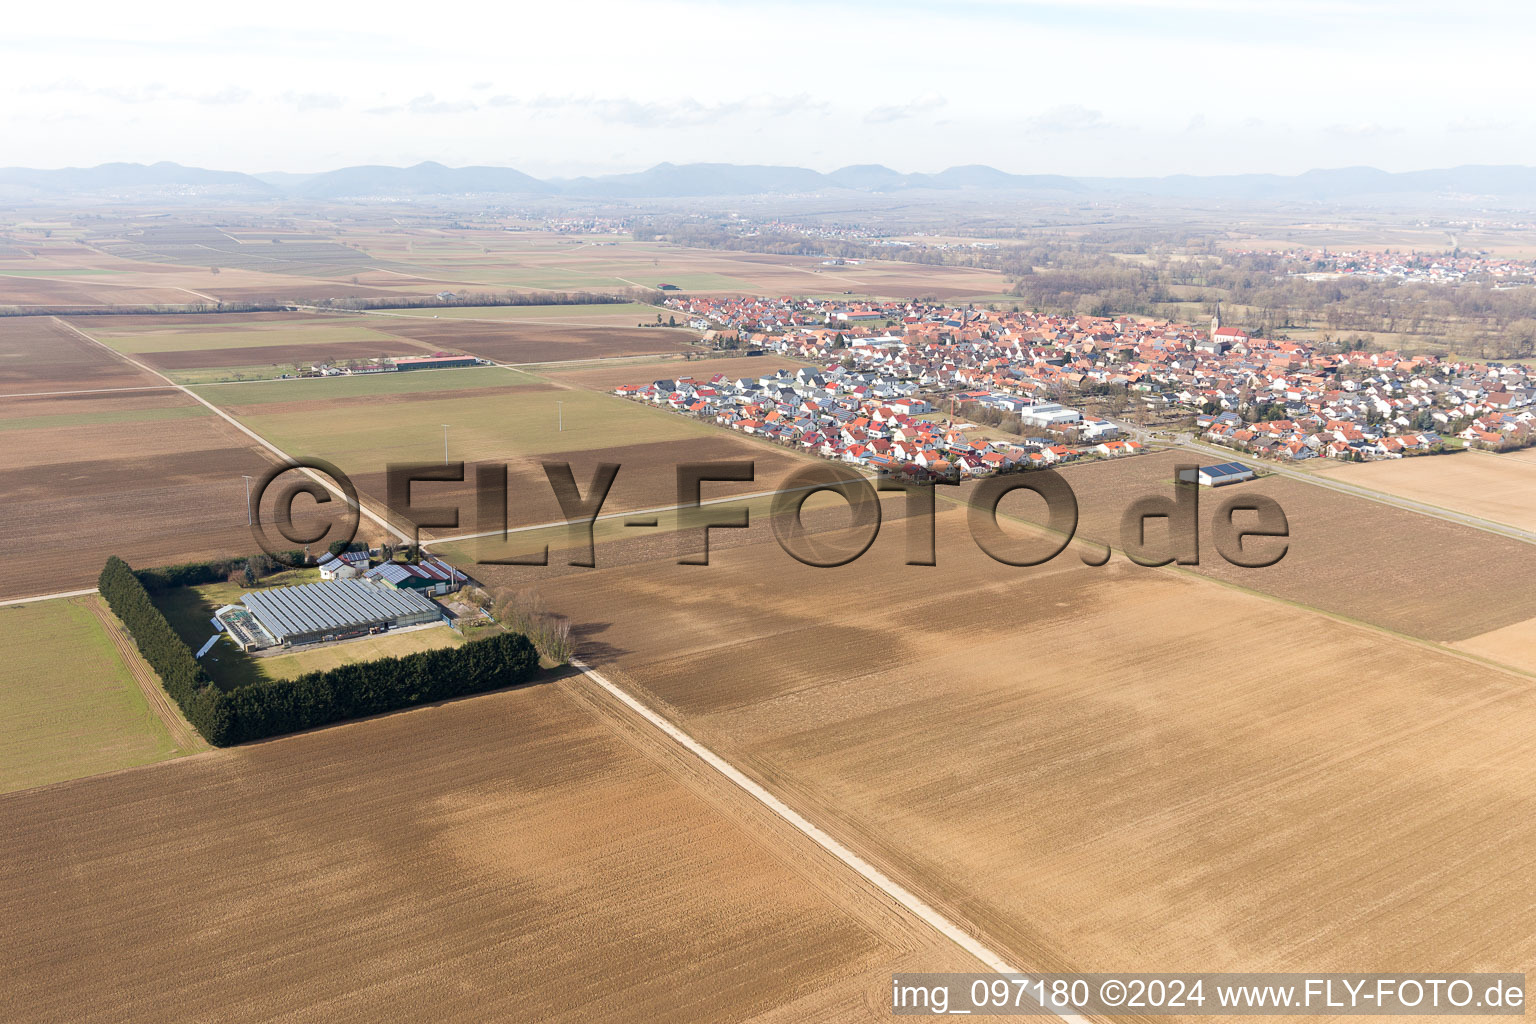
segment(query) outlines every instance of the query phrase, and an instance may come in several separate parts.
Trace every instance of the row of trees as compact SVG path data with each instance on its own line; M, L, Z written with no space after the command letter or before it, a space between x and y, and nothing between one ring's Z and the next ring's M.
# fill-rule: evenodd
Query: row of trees
M230 714L221 694L198 663L185 643L152 601L144 585L128 564L116 556L108 558L98 580L99 592L133 637L142 655L159 676L167 692L181 708L187 719L211 744L226 745L230 725Z
M506 687L529 680L539 669L538 651L526 636L513 632L456 647L376 660L303 675L291 680L264 682L223 692L209 679L185 643L154 604L147 589L128 564L115 556L109 558L98 580L99 591L128 628L144 656L193 725L213 745L224 746L430 702ZM156 579L197 577L197 573L154 571ZM214 572L213 563L205 563L205 572Z
M389 657L301 675L297 678L240 687L224 694L230 720L224 743L238 743L417 705L503 688L529 680L539 669L538 655L528 637L515 633L505 633L457 647L425 651L400 657Z

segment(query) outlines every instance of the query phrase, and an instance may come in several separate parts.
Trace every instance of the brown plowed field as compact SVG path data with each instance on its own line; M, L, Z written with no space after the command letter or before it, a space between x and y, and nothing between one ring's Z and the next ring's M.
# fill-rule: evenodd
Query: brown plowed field
M40 422L45 418L65 417L77 424L87 418L99 415L128 416L141 414L153 417L159 410L194 406L171 385L164 384L136 391L26 395L0 399L0 426L7 421L24 420ZM47 457L47 452L38 452L39 457Z
M116 358L47 317L0 317L0 394L7 394L162 384L161 380Z
M131 277L121 280L82 278L36 278L0 276L0 306L89 307L117 305L136 306L195 303L205 301L204 297L172 285L158 286L148 279Z
M141 566L247 553L255 546L245 521L244 474L259 475L272 462L236 430L175 392L152 392L159 410L139 394L3 401L7 412L20 405L25 416L38 414L26 406L45 401L48 415L75 416L82 425L29 427L0 432L0 494L0 528L10 540L7 546L9 570L0 581L0 597L22 596L92 586L106 556L115 553ZM179 418L91 422L94 417L160 411L193 413Z
M1536 969L1536 943L1524 911L1536 882L1536 698L1529 678L1505 674L1459 656L1180 573L1125 564L1090 569L1071 552L1036 570L1004 567L976 551L956 510L940 516L938 568L903 566L903 525L890 523L865 558L841 569L808 569L768 544L721 548L708 568L670 562L563 575L541 586L545 601L587 627L585 655L792 804L1026 968L1091 970L1174 969L1402 970L1433 962L1447 969Z
M1459 640L1536 616L1536 589L1525 584L1536 572L1536 546L1298 481L1274 476L1200 493L1201 559L1198 573L1408 634L1440 641ZM1212 458L1169 451L1065 468L1060 471L1076 493L1081 519L1078 535L1120 546L1120 522L1126 507L1143 495L1173 495L1174 466L1181 463L1210 465ZM1211 515L1230 494L1259 493L1276 499L1288 515L1291 538L1288 553L1277 565L1260 571L1232 566L1218 554L1209 527ZM1019 498L1005 500L1002 510L1030 517L1044 508ZM969 495L972 484L958 489Z
M838 1021L886 1019L892 970L966 970L975 966L807 842L782 829L720 778L606 708L595 686L575 680L515 690L138 770L0 796L0 930L8 952L0 966L7 1015L25 1019L265 1021L313 1015L332 1021Z
M679 352L692 349L693 333L665 328L546 326L516 323L497 325L436 320L421 322L414 318L380 318L373 326L394 335L419 341L436 348L460 350L494 361L510 363L533 363Z

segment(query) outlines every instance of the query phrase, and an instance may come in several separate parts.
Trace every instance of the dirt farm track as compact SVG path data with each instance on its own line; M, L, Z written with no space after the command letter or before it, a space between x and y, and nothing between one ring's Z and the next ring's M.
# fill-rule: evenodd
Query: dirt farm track
M954 510L939 518L939 567L904 566L903 520L852 565L823 571L795 563L772 543L722 548L707 569L662 563L564 576L541 588L550 605L590 623L596 665L1016 964L1039 970L1163 970L1198 962L1208 969L1341 970L1366 960L1385 971L1425 963L1536 966L1536 943L1522 921L1536 874L1532 765L1536 749L1536 701L1529 678L1188 574L1115 563L1094 569L1069 556L1033 570L1001 567L976 551Z

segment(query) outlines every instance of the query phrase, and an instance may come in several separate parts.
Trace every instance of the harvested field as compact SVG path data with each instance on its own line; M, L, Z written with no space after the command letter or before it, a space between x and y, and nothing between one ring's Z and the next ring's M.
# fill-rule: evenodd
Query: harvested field
M332 1021L496 1019L554 1021L712 1020L829 1021L884 1019L892 970L970 968L965 958L866 890L807 842L778 829L735 790L603 707L592 686L574 681L519 689L213 754L190 761L0 797L0 913L8 954L0 968L10 1013L26 1018L273 1020L304 1006Z
M903 566L903 525L888 526L868 555L839 570L796 564L771 543L721 549L708 568L657 562L563 576L540 587L547 602L586 626L584 656L1027 970L1125 970L1130 949L1138 969L1279 970L1406 970L1430 962L1449 969L1536 968L1536 943L1522 909L1536 878L1536 692L1529 681L1434 649L1180 573L1115 562L1091 569L1070 553L1036 570L1005 567L980 554L956 509L940 515L937 568Z
M113 357L48 317L0 317L0 394L14 394L163 384L159 379Z
M1507 457L1469 451L1453 455L1427 456L1368 463L1342 463L1330 460L1322 470L1329 478L1527 530L1536 530L1536 465Z
M1453 646L1468 653L1528 672L1536 675L1536 618L1524 620L1458 641Z
M569 385L604 391L626 384L647 384L656 379L686 376L705 379L720 372L733 378L761 376L782 369L794 370L809 364L777 355L747 357L708 358L693 360L635 361L613 366L562 368L539 371L542 375Z
M1508 461L1516 463L1536 463L1536 447L1530 447L1501 454L1497 456L1501 461Z
M0 413L22 413L14 420L0 414L0 425L20 422L20 428L3 432L8 443L0 449L0 492L6 495L0 526L14 541L9 571L0 583L0 596L11 597L92 586L106 556L115 553L138 565L154 565L247 552L253 544L246 522L243 474L258 475L271 463L246 437L181 394L169 390L121 395L74 396L66 399L0 399ZM147 405L145 395L155 395L156 406Z
M1407 634L1439 641L1461 640L1536 615L1536 593L1520 581L1536 569L1536 546L1295 480L1272 476L1215 490L1200 490L1201 560L1199 574ZM1060 471L1076 493L1080 514L1079 536L1120 547L1120 522L1125 508L1143 495L1172 495L1174 467L1179 464L1209 464L1211 460L1186 453L1167 452L1068 467ZM1277 565L1262 570L1233 567L1218 554L1208 525L1219 503L1236 493L1260 493L1276 499L1287 513L1291 535L1287 554ZM1042 518L1043 503L1029 504L1022 497L1004 500L1002 512ZM1148 538L1166 537L1160 526L1152 527ZM962 485L960 493L970 494L974 485Z
M419 342L430 348L462 350L492 361L516 364L578 360L691 351L696 335L688 331L666 328L637 328L632 320L628 327L587 327L514 323L495 325L460 321L416 323L402 318L382 322L389 333Z
M119 627L99 598L93 595L0 608L0 656L5 666L0 685L0 792L8 792L162 760L206 748L182 723L175 736L162 715L170 706L162 692L157 697L167 708L158 714L144 688L159 688L154 675L130 643L122 642Z

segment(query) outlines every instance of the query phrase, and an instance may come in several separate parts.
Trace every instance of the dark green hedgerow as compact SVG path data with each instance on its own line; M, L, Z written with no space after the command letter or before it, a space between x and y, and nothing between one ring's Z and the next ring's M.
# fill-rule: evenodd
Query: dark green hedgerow
M447 649L434 650L309 673L290 680L259 683L222 692L212 683L189 649L150 598L147 590L128 564L114 556L109 558L99 579L99 591L128 628L144 656L191 722L209 742L220 747L425 703L507 687L530 679L538 670L538 655L528 638L513 632Z

